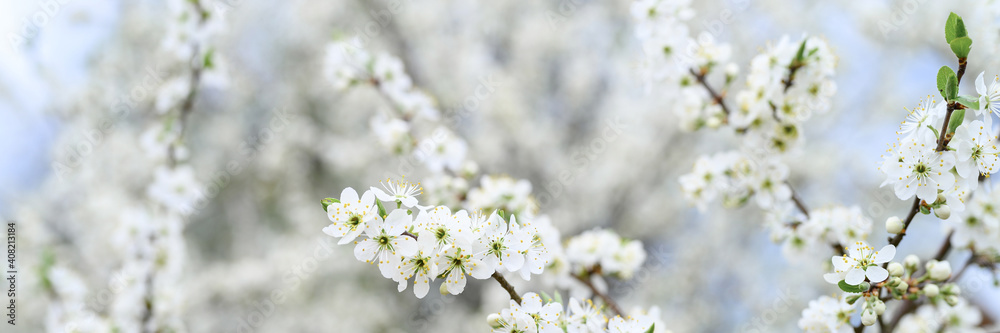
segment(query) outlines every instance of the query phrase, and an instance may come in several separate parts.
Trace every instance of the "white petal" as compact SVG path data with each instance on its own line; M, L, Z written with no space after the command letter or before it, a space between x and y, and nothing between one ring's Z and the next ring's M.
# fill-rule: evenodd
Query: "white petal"
M394 251L397 255L404 256L411 256L417 253L418 247L417 241L412 238L408 236L400 236L393 239L393 247Z
M379 244L375 241L371 239L366 239L359 242L356 246L354 250L354 254L357 260L367 262L369 262L375 257Z
M843 279L842 274L838 273L828 273L823 276L825 281L832 284L836 284L840 282L839 281Z
M887 270L879 266L871 266L867 268L866 274L869 279L872 283L876 283L881 282L886 280L888 276Z
M890 244L885 246L878 252L874 258L874 263L880 264L888 262L894 258L896 251L896 247Z
M850 285L857 285L864 281L865 277L865 271L857 268L852 268L848 273L845 278L846 283Z
M464 291L465 286L467 281L465 276L460 269L453 269L447 277L445 282L447 287L448 292L454 295L457 295Z
M353 205L357 204L358 200L359 200L357 192L353 188L349 187L343 190L339 199L343 203L349 203Z

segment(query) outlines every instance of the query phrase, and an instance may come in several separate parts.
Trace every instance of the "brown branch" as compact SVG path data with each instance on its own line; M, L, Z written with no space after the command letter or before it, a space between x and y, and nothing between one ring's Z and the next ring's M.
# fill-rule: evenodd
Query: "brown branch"
M792 197L791 198L794 203L799 210L805 215L807 219L810 217L809 211L802 201L798 196L797 192L792 188L791 184L788 184L789 188L790 189L792 193Z
M600 297L604 302L616 315L624 317L625 315L621 309L614 301L610 296L606 294L599 291L589 279L581 275L572 275L578 280L588 287L592 292L594 294Z
M500 273L495 271L492 276L508 293L513 301L515 301L519 306L521 303L521 298L514 288Z
M711 97L716 104L720 105L722 109L727 116L730 114L730 111L724 102L724 96L718 93L708 84L706 80L705 73L696 72L694 69L689 69L690 74L695 77L698 82L704 87Z

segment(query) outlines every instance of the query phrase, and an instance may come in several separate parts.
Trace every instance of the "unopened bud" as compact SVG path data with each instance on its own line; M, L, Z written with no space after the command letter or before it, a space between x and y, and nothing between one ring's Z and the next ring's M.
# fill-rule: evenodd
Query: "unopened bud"
M871 326L874 325L877 320L877 316L875 312L871 309L870 309L863 311L862 317L862 321L863 325L867 326Z
M944 285L944 286L941 290L943 294L948 295L960 295L961 293L961 289L956 285L952 283L951 283Z
M908 283L904 281L901 281L896 287L896 291L900 293L906 293L909 287Z
M935 215L941 219L946 219L950 218L951 211L949 207L946 205L942 205L935 209L934 210Z
M931 279L939 281L943 281L947 279L951 276L951 267L949 262L945 261L941 261L931 260L925 266Z
M904 274L904 270L903 265L897 262L891 262L888 266L888 271L890 276L895 277L899 277L903 275Z
M491 328L498 329L504 326L502 324L501 322L502 320L500 315L495 313L491 313L493 314L488 315L487 320L488 324Z
M939 293L939 288L937 285L933 284L927 284L923 289L924 292L927 297L936 297Z
M447 288L447 283L441 283L440 285L439 292L442 294L440 295L445 295L449 294L449 292Z
M892 216L887 219L885 225L887 232L891 234L897 234L903 231L903 223L900 218L896 216Z
M883 315L886 309L886 306L884 302L880 300L876 299L874 307L874 309L877 315Z
M945 302L951 306L955 306L958 302L958 297L953 295L951 296L947 296L944 298Z
M912 255L912 254L905 257L903 263L904 267L909 270L914 271L915 271L918 266L919 266L920 262L919 258L915 255Z

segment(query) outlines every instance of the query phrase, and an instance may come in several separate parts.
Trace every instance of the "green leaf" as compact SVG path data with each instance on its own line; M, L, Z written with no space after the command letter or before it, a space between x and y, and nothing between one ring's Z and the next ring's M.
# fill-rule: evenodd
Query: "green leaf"
M545 302L550 303L553 301L553 298L545 292L544 291L540 291L542 298Z
M205 54L203 58L203 67L207 69L212 69L214 66L213 57L214 53L214 49L209 49Z
M971 49L972 42L971 38L967 37L959 37L952 40L949 44L953 52L957 57L962 59L967 58Z
M651 325L645 332L646 333L652 333L654 332L655 324L655 323Z
M948 66L942 66L939 70L937 76L937 88L946 101L950 101L954 100L957 89L957 78L953 70Z
M949 122L948 133L954 133L957 128L963 123L965 115L966 109L958 109L953 112Z
M975 110L979 110L980 108L979 101L977 97L969 96L966 95L956 96L956 101L961 104L967 108Z
M807 38L803 38L803 40L800 45L800 46L797 51L796 55L793 62L794 67L796 63L800 64L804 61L805 57L804 55Z
M945 28L946 42L951 43L954 39L968 36L965 28L963 19L952 11L949 16L946 22Z
M936 138L940 137L940 134L938 130L934 127L930 125L926 125L926 127L930 129L934 133L934 137Z
M557 289L555 292L555 296L554 298L555 302L560 304L564 304L560 293L559 293Z
M860 293L865 291L869 288L862 288L863 284L855 285L853 285L847 284L845 280L841 280L838 284L838 285L842 291L850 293Z
M920 207L920 211L921 213L926 215L930 214L930 210L928 207L928 206L921 205Z
M323 198L321 202L323 206L324 211L327 211L329 205L334 204L332 203L337 203L341 202L337 199L335 198Z
M386 210L381 200L376 199L375 201L377 205L378 209L378 213L380 217L384 218L388 215L387 214Z

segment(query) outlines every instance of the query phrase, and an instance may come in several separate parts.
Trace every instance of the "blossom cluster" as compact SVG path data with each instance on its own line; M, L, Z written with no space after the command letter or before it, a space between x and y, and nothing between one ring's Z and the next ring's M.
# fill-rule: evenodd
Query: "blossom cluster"
M634 316L625 317L615 316L609 320L590 300L578 300L572 297L568 303L568 308L563 306L558 296L554 299L550 298L543 302L542 296L535 293L528 293L523 296L520 304L512 300L509 307L489 316L488 321L494 333L530 332L547 333L567 332L572 333L668 333L663 322L659 318L659 309L655 306L647 312L639 312Z

